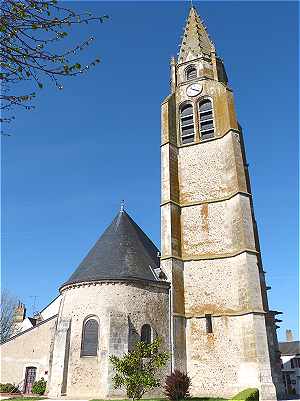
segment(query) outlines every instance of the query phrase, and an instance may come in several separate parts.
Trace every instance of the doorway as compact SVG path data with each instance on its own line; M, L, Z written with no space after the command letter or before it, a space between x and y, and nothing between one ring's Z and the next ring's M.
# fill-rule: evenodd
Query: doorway
M31 393L33 383L35 382L36 376L36 372L37 368L35 367L26 367L25 377L24 388L24 393L28 394Z

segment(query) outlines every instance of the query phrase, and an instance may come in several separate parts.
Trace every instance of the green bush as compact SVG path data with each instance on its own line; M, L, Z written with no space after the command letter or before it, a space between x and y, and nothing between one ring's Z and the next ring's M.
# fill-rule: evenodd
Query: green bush
M232 400L251 401L259 401L259 390L256 388L248 388L240 392L232 398Z
M4 384L0 383L0 392L3 393L18 393L19 391L19 389L14 385L10 383L8 383Z
M158 377L158 371L165 366L169 357L166 352L160 352L161 338L156 338L152 343L148 344L142 341L137 342L134 347L134 349L121 357L114 356L110 356L110 361L115 371L115 375L113 379L114 388L125 388L129 399L136 400L140 400L145 393L150 390L160 386L160 381Z
M47 382L45 381L43 377L41 379L35 382L34 383L32 387L32 393L34 394L43 395L45 393L46 387Z

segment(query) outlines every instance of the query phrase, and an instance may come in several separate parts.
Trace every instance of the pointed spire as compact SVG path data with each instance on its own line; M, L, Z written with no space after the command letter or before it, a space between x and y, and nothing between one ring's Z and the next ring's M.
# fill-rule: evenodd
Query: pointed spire
M182 62L200 57L203 53L208 54L215 51L213 43L210 39L205 27L198 14L194 6L191 6L180 48L178 63Z

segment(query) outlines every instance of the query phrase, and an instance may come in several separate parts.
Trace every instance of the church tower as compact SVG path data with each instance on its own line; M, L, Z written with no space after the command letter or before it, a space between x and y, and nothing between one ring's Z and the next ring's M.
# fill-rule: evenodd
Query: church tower
M261 259L257 229L253 210L252 197L241 129L236 116L232 90L229 85L223 62L217 55L215 47L194 7L191 7L187 21L178 58L171 61L171 94L162 102L161 158L162 166L161 189L161 267L171 283L171 325L172 367L187 371L192 381L192 394L229 397L247 387L259 387L261 399L276 399L282 392L279 353L276 332L276 312L268 310L267 291Z

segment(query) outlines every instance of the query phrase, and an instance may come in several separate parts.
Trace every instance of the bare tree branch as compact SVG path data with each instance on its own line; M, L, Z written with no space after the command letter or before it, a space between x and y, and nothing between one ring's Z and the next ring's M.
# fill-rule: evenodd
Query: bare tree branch
M17 328L15 322L15 313L17 305L17 299L8 291L4 289L1 292L0 316L0 339L1 343L9 339L12 335L16 333Z

